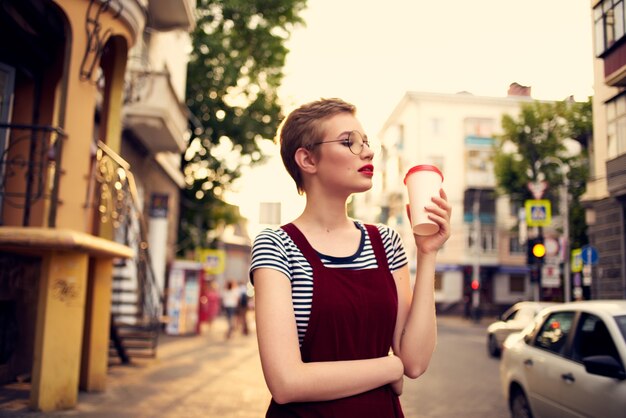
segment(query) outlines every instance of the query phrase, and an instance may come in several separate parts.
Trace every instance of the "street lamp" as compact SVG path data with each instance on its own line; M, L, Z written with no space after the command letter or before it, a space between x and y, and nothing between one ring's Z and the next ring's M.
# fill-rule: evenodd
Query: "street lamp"
M568 211L569 191L569 181L568 176L569 170L569 166L563 163L558 157L549 156L542 159L542 163L550 163L557 164L563 179L563 186L560 192L560 209L563 219L563 233L564 237L563 242L564 247L563 251L565 256L563 265L564 271L564 302L571 301L570 253L569 250L569 216Z

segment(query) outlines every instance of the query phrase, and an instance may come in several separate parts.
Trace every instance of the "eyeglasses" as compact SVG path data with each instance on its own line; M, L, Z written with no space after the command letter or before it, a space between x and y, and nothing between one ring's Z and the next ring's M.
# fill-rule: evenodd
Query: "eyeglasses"
M329 143L339 142L348 147L352 153L356 155L360 155L364 149L364 145L367 145L368 149L376 152L372 145L367 138L367 136L363 136L359 131L355 130L349 133L347 138L335 140L315 142L310 146L314 146L322 144Z

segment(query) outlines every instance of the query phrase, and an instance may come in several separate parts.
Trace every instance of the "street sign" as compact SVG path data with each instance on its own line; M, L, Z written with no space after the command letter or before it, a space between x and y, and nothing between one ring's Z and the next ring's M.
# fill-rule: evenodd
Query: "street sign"
M557 239L548 237L544 239L544 243L546 250L546 255L549 256L555 256L558 254L560 247L559 243L558 243Z
M579 249L572 249L571 252L571 271L575 273L577 273L581 272L583 268L582 249L578 248Z
M225 268L225 261L226 255L224 250L214 249L202 248L196 250L197 261L203 263L203 267L206 274L215 274L215 275L223 273Z
M586 286L590 286L592 281L592 269L590 264L586 264L588 265L584 265L582 273L583 273L583 285Z
M546 263L542 268L542 287L560 287L561 283L560 278L560 269L558 263L550 264Z
M588 245L586 245L581 248L582 254L582 260L584 264L587 264L594 265L598 263L599 257L597 249L595 247Z
M526 222L528 226L549 226L551 223L551 202L546 199L540 200L525 200Z
M545 181L539 181L537 182L528 182L527 186L529 190L535 199L541 199L547 187L547 182Z
M555 265L559 265L560 264L560 260L558 257L554 256L546 256L545 260L545 264Z

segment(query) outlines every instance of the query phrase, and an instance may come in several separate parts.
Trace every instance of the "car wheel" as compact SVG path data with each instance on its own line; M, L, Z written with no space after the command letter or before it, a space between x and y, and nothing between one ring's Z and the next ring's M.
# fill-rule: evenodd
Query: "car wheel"
M500 349L497 342L496 337L493 335L491 333L488 337L487 347L489 355L492 357L499 357L500 355Z
M527 399L524 393L521 389L515 389L511 394L510 406L511 418L532 418L533 416Z

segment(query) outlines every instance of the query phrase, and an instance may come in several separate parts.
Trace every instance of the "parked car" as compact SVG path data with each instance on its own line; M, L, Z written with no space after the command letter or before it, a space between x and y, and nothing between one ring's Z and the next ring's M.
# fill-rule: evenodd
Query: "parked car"
M499 357L504 340L512 333L522 331L526 326L532 322L536 314L543 308L556 304L552 302L544 302L522 301L515 304L508 309L500 316L499 320L489 325L487 329L487 350L489 355L493 357Z
M564 303L543 309L531 324L521 332L512 334L505 340L500 365L500 376L503 393L510 409L512 417L556 418L577 417L626 418L626 300L600 300Z

